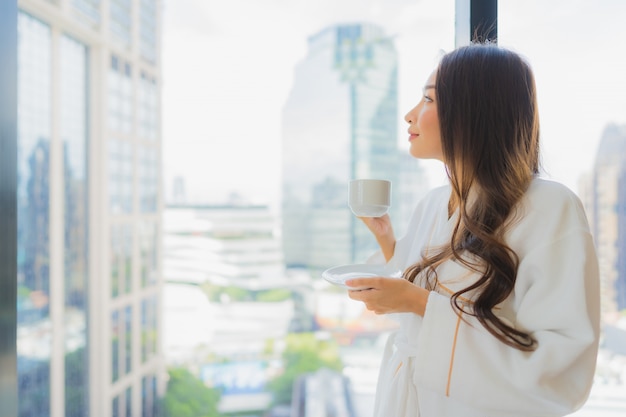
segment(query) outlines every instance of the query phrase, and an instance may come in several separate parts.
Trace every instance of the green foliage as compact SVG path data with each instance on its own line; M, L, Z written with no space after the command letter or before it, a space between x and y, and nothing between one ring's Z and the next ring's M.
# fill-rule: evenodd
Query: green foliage
M275 339L266 339L264 345L264 347L262 353L265 357L270 357L272 356L274 352L276 347L276 343Z
M290 290L284 289L274 289L272 290L260 291L256 293L256 301L263 302L275 302L284 301L290 299L292 294Z
M235 301L252 301L252 296L251 291L244 289L238 287L230 286L228 287L223 287L220 292L227 295L230 300Z
M268 387L274 396L274 404L290 404L292 399L292 389L294 381L302 374L316 371L323 368L340 371L344 368L340 358L338 346L333 339L320 339L313 333L297 333L288 335L286 341L286 348L283 354L284 372L273 380L269 382Z
M18 299L25 299L29 297L31 292L31 291L28 287L21 285L17 287L17 295Z
M199 379L193 375L187 369L179 368L169 370L169 380L167 386L167 391L163 401L163 413L164 417L218 417L217 405L220 399L220 394L218 390L209 388Z
M292 297L291 291L286 289L274 289L257 291L253 291L234 286L219 286L207 283L201 285L201 287L208 297L211 302L221 302L224 295L227 296L227 299L234 302L250 302L254 301L263 302L276 302L288 300Z
M207 295L210 301L215 302L220 302L223 295L227 296L229 300L234 301L252 301L252 295L250 291L237 287L232 286L224 287L211 284L205 284L201 286Z

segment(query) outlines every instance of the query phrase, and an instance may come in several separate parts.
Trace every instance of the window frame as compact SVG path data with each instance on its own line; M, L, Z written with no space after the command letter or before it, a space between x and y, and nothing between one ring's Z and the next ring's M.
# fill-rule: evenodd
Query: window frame
M0 417L13 417L17 415L18 408L17 395L17 358L16 347L17 313L16 305L17 299L17 20L18 12L16 0L0 1L0 55L3 59L0 71L0 235L2 239L0 243L0 366L2 370L0 374Z

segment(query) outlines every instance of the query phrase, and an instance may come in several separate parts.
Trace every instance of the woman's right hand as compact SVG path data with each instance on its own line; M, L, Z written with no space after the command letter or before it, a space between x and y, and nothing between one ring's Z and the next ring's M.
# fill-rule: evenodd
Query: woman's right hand
M379 217L358 217L368 228L374 235L377 239L380 237L388 235L389 233L393 234L390 218L388 214L384 214L383 216Z
M387 261L393 256L396 242L390 218L388 214L386 214L380 217L358 217L368 228L374 235Z

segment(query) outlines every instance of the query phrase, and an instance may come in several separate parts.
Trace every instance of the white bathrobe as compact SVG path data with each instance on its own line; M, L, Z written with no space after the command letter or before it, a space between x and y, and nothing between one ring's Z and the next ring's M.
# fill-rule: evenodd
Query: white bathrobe
M559 183L534 178L517 211L519 220L513 224L506 236L506 242L518 254L520 262L514 290L495 310L498 317L531 334L538 343L536 351L526 352L507 346L493 336L473 317L466 314L460 317L450 305L450 295L478 278L458 262L448 261L438 268L439 287L429 295L424 317L410 313L394 314L400 323L399 330L389 338L380 372L374 413L374 417L499 417L564 416L580 407L588 397L594 373L599 337L599 275L596 253L583 208L576 195ZM410 222L407 235L397 241L394 255L389 264L404 269L418 261L423 251L449 241L456 216L449 219L447 209L450 186L434 189L417 207ZM377 253L368 262L384 263L383 254Z

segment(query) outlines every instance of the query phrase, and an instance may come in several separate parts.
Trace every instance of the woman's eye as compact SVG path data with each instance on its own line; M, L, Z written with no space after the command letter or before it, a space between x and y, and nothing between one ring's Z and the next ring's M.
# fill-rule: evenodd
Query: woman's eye
M427 95L424 95L423 98L424 101L427 102L431 102L433 101L432 98Z

